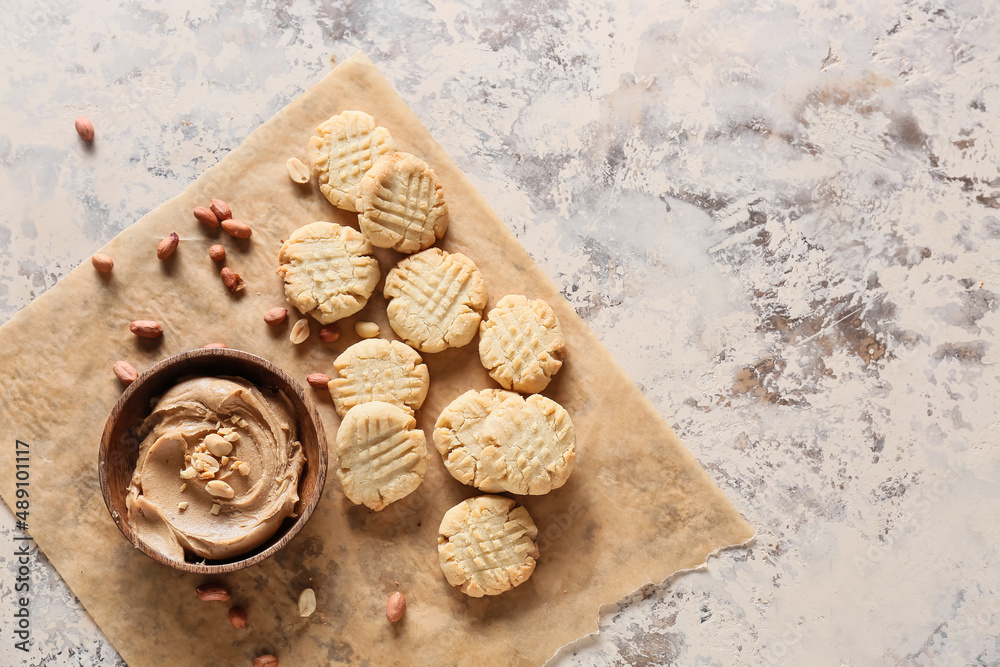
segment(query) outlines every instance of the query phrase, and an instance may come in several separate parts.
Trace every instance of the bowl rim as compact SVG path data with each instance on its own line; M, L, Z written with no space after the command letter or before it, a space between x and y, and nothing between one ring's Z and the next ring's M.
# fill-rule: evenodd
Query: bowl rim
M198 348L171 355L153 364L128 385L110 410L101 438L97 462L99 481L105 505L118 529L130 544L154 560L181 571L204 574L221 574L237 571L261 562L279 551L296 536L311 516L323 493L327 472L328 450L323 424L315 407L300 383L276 364L258 355L235 348ZM113 431L122 409L149 379L183 361L208 361L221 357L258 365L265 370L278 376L294 392L305 408L305 412L313 424L317 436L319 461L306 460L306 465L317 467L317 477L314 491L291 526L278 540L263 550L244 558L227 562L210 564L171 560L147 545L135 534L126 518L120 515L113 504L106 466Z

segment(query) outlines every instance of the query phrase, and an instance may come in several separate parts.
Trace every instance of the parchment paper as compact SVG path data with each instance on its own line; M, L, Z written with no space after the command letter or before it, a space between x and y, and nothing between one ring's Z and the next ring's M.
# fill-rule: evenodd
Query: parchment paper
M114 258L115 271L105 278L86 262L0 329L0 416L5 444L0 450L3 499L14 507L14 438L31 444L31 498L29 532L129 665L240 665L267 649L286 666L340 664L541 664L564 644L596 630L599 607L680 570L700 566L712 550L749 541L753 532L546 277L366 57L357 54L254 132L242 145L187 188L120 234L102 250ZM389 338L384 299L377 295L358 316L341 321L342 337L337 343L321 344L315 322L311 339L297 348L286 340L292 323L270 329L261 318L266 309L286 305L275 269L280 242L296 227L321 219L357 226L357 216L334 210L314 185L298 186L287 177L285 163L292 154L304 157L309 136L320 122L345 109L366 110L389 129L402 148L423 157L440 175L453 220L441 247L471 256L486 277L491 305L508 292L546 299L557 312L568 342L568 361L544 393L567 408L576 425L579 460L567 485L545 496L520 498L540 528L540 561L530 581L498 598L470 599L447 584L438 566L436 542L439 520L450 506L478 492L451 479L434 450L425 482L413 495L377 513L347 502L332 474L310 524L276 558L223 579L249 614L249 629L237 632L227 621L227 603L200 603L193 591L207 577L179 573L148 558L125 542L107 512L99 491L96 458L103 425L122 388L110 369L117 359L129 360L140 370L169 355L217 341L267 357L303 381L308 372L332 372L332 359L355 340L354 320L375 320ZM462 349L424 356L431 375L431 391L418 417L430 445L435 418L447 403L466 390L496 386L477 361L476 341ZM197 223L190 211L220 197L254 229L252 238L242 242ZM224 288L206 250L216 241L228 247L228 264L249 283L245 292L234 297ZM384 617L385 600L397 588L406 594L409 609L403 622L391 626ZM158 341L137 340L127 329L133 319L158 319L166 332ZM327 391L311 390L331 441L339 422ZM299 618L295 601L304 587L316 589L319 609L308 619ZM174 230L182 237L177 253L165 263L155 259L157 242ZM402 256L389 250L378 252L383 277Z

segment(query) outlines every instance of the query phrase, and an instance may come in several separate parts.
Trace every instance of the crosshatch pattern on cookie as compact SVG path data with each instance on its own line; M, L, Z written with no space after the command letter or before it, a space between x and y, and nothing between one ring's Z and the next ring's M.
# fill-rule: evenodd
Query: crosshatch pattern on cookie
M334 370L339 374L327 384L337 411L342 418L352 407L364 402L379 401L396 405L411 413L421 407L429 389L429 373L419 354L409 346L397 341L376 338L361 341L347 348L334 362Z
M347 413L337 433L337 453L339 460L337 475L346 496L356 504L362 504L377 511L411 493L422 483L427 465L427 452L424 432L416 428L415 418L399 407L381 402L370 402L357 406Z
M446 232L448 221L448 212L441 185L433 171L424 161L408 153L396 152L382 156L363 177L358 187L359 197L360 228L376 247L390 248L406 253L412 253L429 247Z
M390 301L387 311L390 324L394 331L409 344L422 352L438 352L449 347L460 347L469 343L476 333L487 298L485 282L473 261L461 253L447 253L437 248L432 248L405 259L389 272L385 282L384 294Z
M346 111L329 119L317 128L318 135L310 139L309 154L316 172L321 191L334 206L352 211L357 211L357 186L363 176L381 156L392 151L394 144L387 129L376 125L373 117L361 111Z
M566 354L566 344L558 321L550 306L542 300L529 300L523 295L506 295L489 312L480 326L479 352L481 361L491 376L503 387L526 393L536 393L545 389L551 378L561 367Z
M469 390L452 401L440 414L435 425L433 440L447 470L459 481L488 492L501 492L506 490L490 475L496 471L492 468L488 471L480 465L483 447L482 428L488 416L506 401L516 400L516 394L501 389L488 389L483 391Z
M534 540L537 536L537 528L525 508L517 505L513 500L496 496L482 496L463 501L448 511L443 518L439 532L439 558L442 569L449 583L471 597L500 594L521 584L532 575L539 552Z
M483 447L482 464L504 491L518 494L541 495L561 486L566 482L575 465L575 429L568 412L552 399L536 394L523 399L519 396L498 406L485 421L480 435Z
M321 323L327 324L357 312L363 308L378 282L379 272L377 261L371 255L374 248L357 230L323 221L309 224L295 231L283 245L279 254L279 274L284 278L286 299L304 314L311 314Z
M565 484L576 463L575 429L569 414L558 403L540 395L531 395L526 399L513 392L497 389L477 391L471 390L455 399L439 415L433 436L435 446L441 454L446 469L459 481L487 492L507 492L525 495L542 495Z

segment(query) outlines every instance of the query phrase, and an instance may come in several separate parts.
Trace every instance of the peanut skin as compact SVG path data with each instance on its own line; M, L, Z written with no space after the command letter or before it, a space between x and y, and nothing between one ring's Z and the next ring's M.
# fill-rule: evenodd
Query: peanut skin
M196 593L199 599L205 601L228 601L231 597L227 588L221 584L215 583L208 583L196 588Z
M315 388L326 388L331 380L330 376L322 373L312 373L306 378L309 385Z
M248 619L246 610L240 606L234 606L229 609L228 616L230 621L233 626L238 629L245 629L248 625Z
M287 309L279 307L273 308L267 311L264 316L264 321L269 325L275 325L283 323L287 317Z
M406 609L406 602L405 598L401 592L397 591L388 599L386 610L386 617L392 624L397 622L404 616Z
M162 327L158 322L150 320L135 320L130 325L130 330L134 335L145 338L156 338L162 335L163 331Z
M123 385L129 385L138 377L138 373L132 365L125 361L117 361L113 367L113 372Z

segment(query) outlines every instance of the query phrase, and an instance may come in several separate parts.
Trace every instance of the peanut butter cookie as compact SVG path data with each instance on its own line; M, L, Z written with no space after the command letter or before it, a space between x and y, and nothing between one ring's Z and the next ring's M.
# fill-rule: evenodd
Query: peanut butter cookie
M390 301L387 310L390 327L408 344L423 352L439 352L449 347L460 347L469 343L477 331L487 299L487 293L484 279L473 261L461 253L447 253L437 248L431 248L403 260L389 272L385 280L384 295Z
M373 247L357 230L321 220L298 228L280 248L278 273L285 281L286 299L304 314L310 314L323 324L328 324L357 312L365 306L379 279L378 263L372 255Z
M427 465L427 452L424 432L416 428L416 419L402 408L384 402L370 402L359 405L348 411L337 432L337 453L339 465L336 473L345 494L354 504L362 504L377 511L411 493L422 483Z
M506 295L489 312L480 325L479 355L483 365L497 382L506 389L511 389L524 393L535 393L543 391L553 375L561 368L566 352L566 344L558 321L550 306L542 300L529 300L523 295Z
M421 407L429 389L429 376L428 371L419 354L409 346L397 341L374 338L361 341L347 348L334 362L334 368L340 376L331 379L328 385L337 412L342 417L351 409L361 403L380 401L401 407L411 413Z
M472 598L500 594L525 582L533 573L539 554L535 540L538 530L526 509L510 499L496 496L482 496L465 500L446 512L439 529L438 548L440 565L448 582Z
M383 155L362 178L358 186L358 209L361 232L377 247L394 249L407 254L428 248L444 235L448 225L448 212L442 192L442 187L435 173L424 161L408 153L396 152Z
M441 456L447 470L460 482L488 492L501 492L505 490L492 469L488 471L480 464L483 448L482 433L483 425L487 418L505 402L516 398L516 394L498 389L487 389L481 391L469 390L451 402L438 417L433 435L433 441Z
M394 149L394 144L387 129L376 125L373 117L361 111L344 111L321 124L317 129L317 136L312 137L309 144L309 158L323 194L335 207L351 211L357 211L357 185L378 158Z

